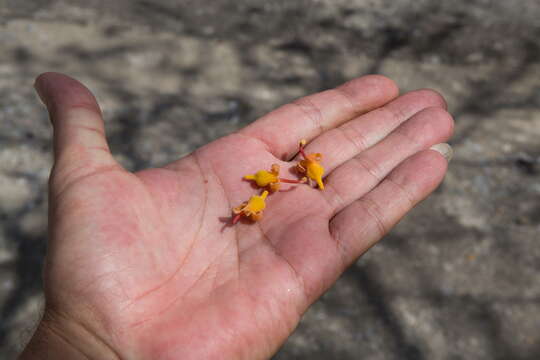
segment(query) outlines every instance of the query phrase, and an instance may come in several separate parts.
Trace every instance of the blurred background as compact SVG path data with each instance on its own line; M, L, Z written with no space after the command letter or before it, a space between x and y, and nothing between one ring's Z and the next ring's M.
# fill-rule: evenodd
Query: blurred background
M80 0L0 0L0 358L14 358L39 318L42 296L41 270L47 237L47 179L51 164L51 131L47 115L31 88L35 76L44 71L60 71L76 77L94 91L103 109L109 138L115 156L129 169L136 170L165 164L222 135L230 133L280 105L307 94L338 85L348 79L368 73L381 73L394 79L403 91L429 87L445 95L457 125L452 143L456 153L445 180L438 190L399 224L397 228L345 273L336 285L315 304L274 359L442 359L489 359L540 360L540 3L536 0L297 0L214 0L210 1Z

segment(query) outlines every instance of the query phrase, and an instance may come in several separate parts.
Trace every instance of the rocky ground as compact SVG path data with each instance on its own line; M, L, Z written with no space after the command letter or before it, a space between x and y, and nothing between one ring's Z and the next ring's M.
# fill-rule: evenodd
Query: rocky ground
M13 358L38 318L42 300L40 273L46 241L46 184L51 162L50 128L47 116L32 90L33 78L41 72L53 70L68 73L83 81L95 92L103 108L114 155L131 170L161 165L248 123L264 113L299 96L337 85L347 79L367 73L382 73L396 80L403 91L430 86L444 94L456 119L455 156L445 181L435 194L412 212L388 237L357 262L325 296L315 304L274 359L418 359L451 360L500 359L531 360L540 358L540 69L540 2L532 0L302 0L214 0L210 1L78 0L0 0L0 358Z

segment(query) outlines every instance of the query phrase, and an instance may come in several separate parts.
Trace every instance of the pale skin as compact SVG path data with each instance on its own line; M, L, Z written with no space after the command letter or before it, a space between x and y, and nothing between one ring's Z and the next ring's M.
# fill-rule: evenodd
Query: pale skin
M297 325L305 310L335 282L342 272L388 232L414 205L430 194L444 178L448 161L430 146L447 141L453 132L453 121L441 96L430 90L415 91L399 96L397 86L386 77L372 75L355 79L337 88L316 94L281 107L234 134L221 138L162 168L131 173L123 169L109 152L99 107L89 90L72 78L56 73L45 73L36 80L36 88L49 111L54 130L55 163L50 180L50 235L44 276L46 304L42 321L20 359L267 359L278 350ZM232 226L226 224L233 215L231 210L257 192L242 177L278 163L284 175L295 166L299 139L307 139L306 153L323 153L325 191L301 185L282 184L281 191L268 196L263 218L255 224L245 219Z

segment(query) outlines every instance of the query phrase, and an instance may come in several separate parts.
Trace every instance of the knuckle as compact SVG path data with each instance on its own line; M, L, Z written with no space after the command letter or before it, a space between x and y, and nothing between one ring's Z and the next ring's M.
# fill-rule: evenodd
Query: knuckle
M413 208L416 203L415 198L409 189L407 188L406 184L404 184L390 177L387 179L389 184L395 189L393 193L398 194L398 198L406 200L405 201L407 209L408 208Z
M376 226L379 236L382 237L388 232L388 228L385 223L383 214L379 205L375 201L366 197L359 200L359 204L368 217L372 219L375 226Z
M323 126L323 114L319 106L318 106L308 97L304 97L293 102L292 104L300 109L305 115L314 125L317 128L322 132L325 130Z
M354 111L355 107L355 96L353 92L351 91L350 87L349 87L345 85L338 87L333 90L335 94L336 94L341 98L342 98L345 105Z
M382 179L382 170L379 165L378 165L374 162L363 156L358 156L354 158L353 158L358 166L367 173L375 179L376 183L379 183Z

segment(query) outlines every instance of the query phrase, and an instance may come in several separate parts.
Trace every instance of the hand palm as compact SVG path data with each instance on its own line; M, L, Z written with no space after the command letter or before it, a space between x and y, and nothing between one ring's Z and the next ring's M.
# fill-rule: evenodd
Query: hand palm
M353 227L347 205L339 208L338 203L353 203L339 195L349 190L346 185L338 192L339 180L329 191L333 198L305 185L287 186L269 197L263 219L256 223L245 222L229 227L231 209L257 192L242 176L261 169L269 169L272 163L279 163L284 177L291 177L287 170L295 164L277 159L267 141L261 140L255 123L253 132L234 134L216 141L198 150L191 155L165 167L131 174L112 162L97 163L90 172L87 167L59 166L62 159L57 159L58 168L52 180L52 238L61 240L51 242L46 282L49 307L59 309L82 322L95 319L107 333L105 341L130 358L175 358L180 354L185 358L260 358L270 356L294 328L305 310L337 277L349 263L374 241L368 239L361 245L345 244L336 237L346 226ZM381 218L374 216L362 228L371 228L375 238L380 238ZM431 191L441 177L443 170L435 174L421 192ZM288 131L284 123L274 122L274 131L278 133ZM319 143L324 154L334 144ZM335 155L330 160L332 168L340 167ZM440 134L425 141L430 145L437 138L448 137ZM288 157L294 153L290 144L285 149ZM79 315L86 308L91 316ZM371 182L369 170L363 177ZM267 130L263 120L259 126Z

